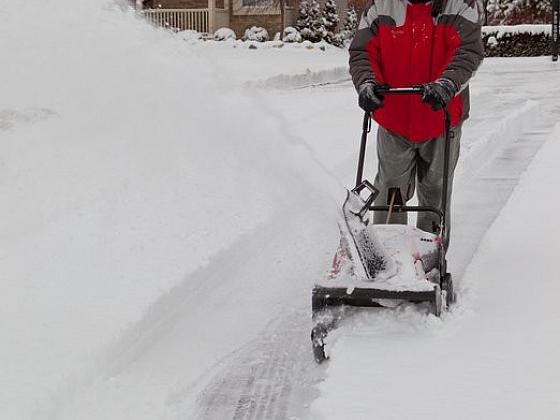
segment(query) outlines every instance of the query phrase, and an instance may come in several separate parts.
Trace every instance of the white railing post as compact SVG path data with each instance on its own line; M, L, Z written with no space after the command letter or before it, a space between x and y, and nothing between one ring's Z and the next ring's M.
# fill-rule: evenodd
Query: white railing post
M216 7L215 4L216 0L208 0L208 29L207 29L209 34L213 34L217 29L216 27L215 29L215 11Z

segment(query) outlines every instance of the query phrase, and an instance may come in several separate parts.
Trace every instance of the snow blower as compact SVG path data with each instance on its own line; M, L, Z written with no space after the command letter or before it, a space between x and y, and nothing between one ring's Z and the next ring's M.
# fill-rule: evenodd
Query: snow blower
M335 328L349 307L394 307L404 302L426 303L434 315L439 317L443 309L449 307L455 300L452 277L447 271L444 244L449 164L449 142L451 125L449 111L444 108L445 140L441 208L425 206L407 206L399 188L389 188L387 205L372 205L379 192L368 180L362 180L368 134L371 129L371 115L366 112L364 116L355 188L348 192L338 221L341 237L339 246L335 254L330 272L322 281L316 283L312 291L312 330L311 335L313 354L316 362L321 363L326 359L325 340L329 332ZM369 223L369 214L372 210L386 212L388 223L392 213L415 213L430 212L436 215L439 222L433 232L426 232L410 225ZM423 88L419 86L410 88L383 88L380 93L390 95L423 94Z

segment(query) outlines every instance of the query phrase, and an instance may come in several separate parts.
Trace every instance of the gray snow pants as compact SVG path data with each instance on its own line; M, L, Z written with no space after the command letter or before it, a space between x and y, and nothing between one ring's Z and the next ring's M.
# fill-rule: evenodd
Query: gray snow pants
M378 172L374 182L380 193L376 200L375 205L388 205L388 190L392 187L400 187L405 202L411 199L417 189L418 205L440 208L442 195L445 135L423 142L414 143L402 136L380 127L378 127L377 138ZM446 233L443 239L445 250L448 246L451 229L450 218L451 214L450 207L454 171L459 157L461 130L462 123L451 129L450 138L450 153L446 218ZM418 213L416 227L428 232L434 232L434 224L439 226L439 219L436 214L429 212ZM407 213L392 213L389 223L407 224ZM387 223L387 212L376 212L374 216L374 223Z

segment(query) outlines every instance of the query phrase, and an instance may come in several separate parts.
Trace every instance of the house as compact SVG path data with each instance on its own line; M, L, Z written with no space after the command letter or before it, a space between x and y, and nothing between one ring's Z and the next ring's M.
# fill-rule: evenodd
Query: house
M246 29L256 26L265 28L271 37L288 26L295 26L298 16L298 7L301 0L136 0L136 10L141 10L147 19L156 24L180 30L192 29L202 33L211 34L221 27L228 27L235 31L237 37L242 37ZM348 5L348 0L336 0L341 18ZM320 3L324 4L324 0Z

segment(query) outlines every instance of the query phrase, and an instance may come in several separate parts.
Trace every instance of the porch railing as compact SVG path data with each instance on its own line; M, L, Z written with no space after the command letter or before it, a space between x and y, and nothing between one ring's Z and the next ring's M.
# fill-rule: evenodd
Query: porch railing
M147 21L155 25L177 30L195 30L198 32L206 34L213 32L215 30L211 26L209 9L147 9L140 11Z

